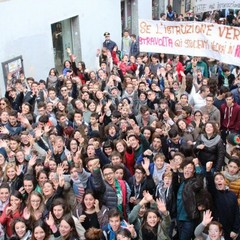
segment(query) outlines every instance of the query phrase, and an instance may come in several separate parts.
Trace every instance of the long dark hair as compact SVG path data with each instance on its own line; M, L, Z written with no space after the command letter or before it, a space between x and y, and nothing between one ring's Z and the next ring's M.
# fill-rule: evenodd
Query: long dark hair
M62 219L63 220L67 222L71 227L72 228L69 234L65 240L70 240L76 238L78 239L78 236L74 220L71 214L70 213L65 215L64 215Z
M54 199L54 200L51 206L51 212L55 222L57 223L61 223L59 222L62 220L63 216L69 213L69 208L68 204L64 201L65 200L61 198L58 198ZM60 206L58 205L62 206L63 210L63 215L61 219L58 219L56 217L54 214L53 209L55 206Z
M142 229L144 229L148 230L148 231L153 233L156 234L156 232L154 232L154 228L150 226L147 222L147 218L149 213L153 213L157 215L155 216L157 216L159 220L157 224L158 225L160 221L160 217L161 219L159 212L155 209L148 209L144 214L142 224Z
M36 238L34 236L34 231L37 227L41 227L44 231L46 235L45 234L45 239L48 239L51 234L50 228L49 227L45 222L40 219L40 220L37 221L33 223L32 232L32 240L36 240Z

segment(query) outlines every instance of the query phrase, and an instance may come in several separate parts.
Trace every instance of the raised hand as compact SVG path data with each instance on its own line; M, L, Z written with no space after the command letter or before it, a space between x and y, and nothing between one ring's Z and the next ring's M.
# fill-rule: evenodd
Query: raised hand
M165 215L167 214L167 211L165 202L161 199L157 199L156 203L157 201L158 210Z
M210 161L206 163L206 170L207 172L211 171L213 164L213 163L214 162Z
M210 210L206 210L205 212L204 210L202 223L205 227L206 226L212 221L213 217L212 216L212 212Z
M95 199L94 208L95 206L95 211L98 213L100 210L99 204L99 200L97 199Z
M49 212L48 218L47 216L45 223L46 221L47 225L51 227L51 226L55 225L55 222L51 212Z
M150 161L150 159L146 157L143 158L144 161L141 163L143 168L144 168L145 171L149 169Z

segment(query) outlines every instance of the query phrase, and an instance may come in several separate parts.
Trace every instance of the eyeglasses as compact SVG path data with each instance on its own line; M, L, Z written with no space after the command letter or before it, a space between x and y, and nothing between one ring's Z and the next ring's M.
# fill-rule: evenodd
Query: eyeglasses
M135 174L139 174L140 175L144 173L140 171L139 171L135 171Z

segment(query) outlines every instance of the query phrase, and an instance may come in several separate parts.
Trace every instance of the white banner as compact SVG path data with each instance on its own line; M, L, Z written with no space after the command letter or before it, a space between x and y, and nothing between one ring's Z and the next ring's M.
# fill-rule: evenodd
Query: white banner
M164 53L207 57L216 59L222 62L240 66L240 28L230 26L201 22L181 22L163 21L143 20L139 19L139 43L141 52Z
M216 10L229 9L240 9L240 1L238 0L220 0L216 1L202 0L195 0L194 13L199 13Z

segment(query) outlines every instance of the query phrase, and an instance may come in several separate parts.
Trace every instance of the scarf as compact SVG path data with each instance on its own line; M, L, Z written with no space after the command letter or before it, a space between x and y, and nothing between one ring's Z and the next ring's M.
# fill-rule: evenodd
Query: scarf
M123 209L122 204L123 201L122 196L122 192L121 187L117 179L115 179L115 184L116 190L118 201L117 205L118 204L117 208L123 213Z
M215 145L217 145L221 138L220 135L216 135L215 137L211 139L207 139L202 133L201 135L201 140L204 144L205 146L209 148Z
M239 173L232 175L227 171L223 171L225 172L222 172L225 178L231 182L238 180L240 178L240 174Z

